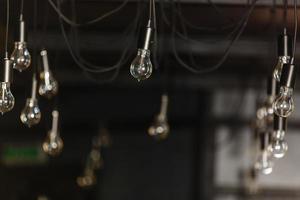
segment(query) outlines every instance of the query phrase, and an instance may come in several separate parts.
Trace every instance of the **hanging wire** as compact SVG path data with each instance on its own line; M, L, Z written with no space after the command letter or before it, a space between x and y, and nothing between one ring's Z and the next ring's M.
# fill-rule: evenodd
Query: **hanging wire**
M296 50L297 37L298 21L297 5L297 0L294 0L294 24L295 22L294 27L294 33L293 46L293 50L291 62L293 64L295 58Z
M24 0L21 0L20 13L20 20L23 20L24 6Z
M79 27L82 26L86 26L94 24L101 21L106 18L109 17L114 14L118 12L124 8L127 5L128 1L129 0L124 0L121 5L114 9L104 14L99 17L96 17L96 18L83 23L77 23L71 20L62 13L60 8L57 6L55 4L52 0L48 0L49 3L59 16L63 21L71 26Z
M208 67L199 66L203 68L201 69L196 69L183 61L178 54L178 53L176 49L175 35L176 25L175 26L176 22L174 11L173 14L173 18L172 39L172 50L174 54L175 58L179 64L188 70L193 73L201 74L202 73L207 73L218 69L226 60L229 54L232 47L235 43L240 37L244 30L247 24L252 12L255 7L256 3L259 0L253 0L250 8L248 12L247 13L246 17L242 22L237 33L237 34L232 41L230 41L221 59L215 65Z
M39 0L34 0L34 5L33 22L33 30L34 34L33 34L36 38L37 34L37 27L38 15L37 11L38 13L38 3L37 1ZM33 73L34 73L36 77L38 72L37 63L37 56L38 58L37 51L37 41L34 41L33 44L33 63L34 61L33 66L34 64L33 69Z
M9 29L9 25L10 9L10 0L5 1L7 2L6 13L7 14L6 19L6 28L5 43L5 58L8 58L8 39Z
M137 13L135 19L132 24L128 26L128 30L132 30L130 34L126 33L128 36L124 38L122 37L125 44L126 45L119 60L115 65L108 67L99 66L93 65L88 65L88 66L82 63L82 59L78 58L78 54L76 50L73 49L71 45L67 36L66 31L64 27L63 22L61 17L59 17L60 24L62 32L64 38L70 53L72 57L75 62L80 68L86 72L93 73L101 73L108 72L119 69L121 65L123 65L128 57L128 52L132 44L135 37L130 37L134 34L138 24L140 13L140 9L137 9ZM57 1L58 5L58 9L60 10L60 5L59 1Z
M283 14L283 25L284 27L282 28L286 28L287 26L287 18L288 4L288 0L283 0L284 7Z

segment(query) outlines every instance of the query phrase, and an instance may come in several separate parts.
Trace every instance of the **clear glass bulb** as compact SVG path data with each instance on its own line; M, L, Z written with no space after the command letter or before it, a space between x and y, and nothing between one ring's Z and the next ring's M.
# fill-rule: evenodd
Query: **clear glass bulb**
M280 92L279 94L276 98L273 104L274 111L276 114L277 115L281 117L287 117L291 115L291 114L294 110L293 91L293 89L288 87L283 86L280 88Z
M259 155L255 164L255 169L266 175L270 174L272 173L274 164L273 163L270 157L267 152L268 151L264 151L260 154L262 155Z
M45 140L42 145L44 152L51 156L57 156L62 152L64 144L63 145L63 141L60 136L60 135L52 131L50 131L47 136Z
M133 61L130 67L130 71L131 75L139 81L147 79L151 76L152 72L152 64L150 58L150 50L144 49L138 49L138 52L136 57Z
M170 130L169 125L165 117L163 117L159 115L159 116L156 117L153 124L149 127L148 132L148 134L156 139L162 140L163 139L167 138L169 134Z
M28 51L26 42L15 42L15 47L10 59L11 59L13 68L16 69L21 72L21 71L25 70L30 66L31 62L31 57L29 51Z
M11 92L10 87L10 83L6 82L1 82L0 99L0 112L3 114L13 109L15 102L15 100L13 94Z
M289 61L289 57L287 56L281 56L277 58L279 59L278 60L276 65L274 69L273 75L276 80L276 81L280 82L281 75L282 71L283 65L288 63Z
M58 83L50 71L44 71L40 73L40 78L39 93L40 95L50 99L58 93Z
M288 150L288 146L287 142L283 139L284 140L277 140L273 141L272 145L271 146L271 151L272 155L276 158L283 158Z
M40 109L38 105L38 100L36 99L28 98L26 102L25 106L21 113L20 118L22 122L23 123L29 127L30 127L39 123L41 119L41 113Z
M60 154L62 152L63 148L64 145L62 140L58 131L58 124L59 112L56 110L55 109L52 113L52 128L48 133L46 138L42 146L45 153L46 153L51 156L56 156Z

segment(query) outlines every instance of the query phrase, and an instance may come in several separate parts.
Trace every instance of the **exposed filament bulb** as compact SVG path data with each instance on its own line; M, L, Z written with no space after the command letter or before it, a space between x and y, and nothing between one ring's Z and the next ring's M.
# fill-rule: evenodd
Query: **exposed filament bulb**
M11 61L7 58L5 58L4 61L4 81L2 82L0 82L0 112L3 114L13 109L15 103L15 99L12 93L11 92L10 85L11 87L11 75L12 77L11 70Z

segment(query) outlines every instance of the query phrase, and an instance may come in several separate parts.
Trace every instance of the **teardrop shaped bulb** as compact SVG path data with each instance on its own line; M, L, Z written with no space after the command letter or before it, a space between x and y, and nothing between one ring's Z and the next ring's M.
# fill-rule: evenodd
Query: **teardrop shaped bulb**
M62 151L64 146L63 141L58 133L56 133L52 131L50 131L47 136L45 140L42 145L44 152L51 156L58 156Z
M255 169L266 175L270 174L272 173L274 164L273 163L270 157L267 152L265 152L265 151L260 154L255 164Z
M24 108L21 113L20 118L23 124L27 125L28 127L32 127L32 126L37 124L40 122L41 118L41 113L40 109L38 105L38 101L39 100L35 99L28 98L26 102L26 104Z
M288 145L286 141L284 140L277 140L273 142L271 146L271 151L272 155L276 158L283 158L288 150Z
M3 114L13 109L15 102L15 100L13 94L11 92L10 87L10 83L6 82L1 82L0 95L0 112Z
M280 92L279 94L276 98L273 104L274 111L276 114L277 115L281 117L287 117L291 115L291 114L294 110L293 91L293 90L294 89L283 86L280 88Z
M40 73L40 78L39 93L40 95L45 97L49 99L56 95L58 92L58 83L50 71L45 71Z
M130 71L131 75L139 81L147 79L151 76L152 72L152 64L150 58L150 50L144 49L138 49L138 52L136 57L133 61L130 67Z
M156 139L161 140L166 139L168 137L170 130L169 125L167 121L166 117L157 116L154 121L154 123L150 126L148 130L148 134Z
M15 42L15 47L12 54L10 60L11 58L13 68L16 69L21 72L25 70L30 66L31 62L31 56L27 48L27 46L26 42Z

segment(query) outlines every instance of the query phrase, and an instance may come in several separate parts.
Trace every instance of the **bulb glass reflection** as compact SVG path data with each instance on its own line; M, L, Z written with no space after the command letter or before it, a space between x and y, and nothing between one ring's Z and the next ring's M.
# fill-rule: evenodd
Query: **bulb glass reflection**
M150 50L144 49L138 49L138 52L136 57L133 61L130 67L130 71L131 75L139 81L144 80L150 77L152 73L152 64L150 58Z
M287 117L291 115L291 114L294 110L293 91L293 89L288 87L283 86L280 88L280 92L279 94L276 98L273 104L274 111L276 114L277 115L281 117Z
M13 94L11 92L10 87L10 83L6 82L1 82L0 85L1 85L0 92L0 112L3 114L13 109L15 102L15 100Z
M29 51L28 51L26 42L15 42L15 47L11 56L12 65L14 69L16 69L21 72L29 67L31 63L31 57Z

